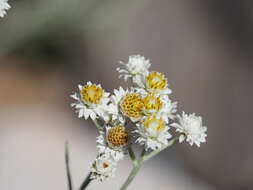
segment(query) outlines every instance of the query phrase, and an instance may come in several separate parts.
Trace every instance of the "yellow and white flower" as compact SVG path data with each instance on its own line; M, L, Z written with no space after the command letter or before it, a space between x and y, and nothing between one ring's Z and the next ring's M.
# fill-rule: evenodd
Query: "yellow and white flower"
M117 163L111 156L112 155L106 154L102 154L98 156L92 164L91 167L91 179L95 179L100 181L102 182L111 178L115 176L115 174Z
M89 116L92 120L95 120L98 116L102 118L106 121L110 118L106 112L106 108L109 101L109 93L105 92L102 88L101 85L92 84L91 82L87 82L87 84L83 86L82 85L78 85L79 91L78 93L75 93L70 96L77 102L71 104L71 106L76 108L78 115L79 118L83 117L88 120Z
M122 113L124 115L129 118L132 122L136 122L140 120L144 115L143 113L143 109L144 103L143 105L143 100L140 94L132 92L129 93L127 93L124 97L123 96L120 102L120 110Z
M12 7L8 4L8 0L0 0L0 17L4 17L6 13L7 10L11 8Z
M164 74L163 74L159 72L152 72L148 74L145 79L145 89L147 92L156 94L165 95L171 94L172 90L168 88L168 83L167 79Z
M120 62L120 63L122 67L117 68L117 70L120 74L119 78L123 77L126 82L128 79L132 79L133 83L134 83L140 86L141 85L143 84L143 79L147 76L149 72L148 70L151 65L149 60L145 59L145 57L140 55L130 55L129 58L128 63L126 63Z
M100 132L100 134L97 139L97 144L98 152L101 153L105 154L109 154L117 161L122 160L124 157L125 153L125 149L128 144L128 134L124 126L119 125L114 127L106 126L106 131L104 132Z
M147 117L139 123L137 125L138 129L134 131L136 132L140 135L139 136L136 141L144 146L146 150L150 149L154 150L159 149L168 144L168 139L170 139L172 137L170 133L168 132L169 128L164 120L155 115L151 115Z
M175 118L175 114L177 110L177 102L172 102L167 95L162 96L155 94L148 94L144 96L143 101L144 107L143 105L143 110L144 114L148 116L149 115L155 114L160 117L167 123L169 122L169 119L173 119Z
M202 120L201 116L196 116L195 113L191 114L188 115L183 112L182 116L178 115L178 123L172 123L171 126L176 128L176 132L177 131L181 133L179 140L179 142L183 142L186 138L186 140L191 146L194 144L196 144L199 148L201 143L207 142L206 141L207 134L206 136L207 127L206 127L202 125Z

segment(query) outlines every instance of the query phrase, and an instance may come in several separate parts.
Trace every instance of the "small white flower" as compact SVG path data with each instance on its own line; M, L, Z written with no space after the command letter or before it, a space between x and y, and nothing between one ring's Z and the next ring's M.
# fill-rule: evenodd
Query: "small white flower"
M99 155L92 164L91 169L91 179L95 179L100 181L102 182L109 179L110 178L115 176L115 174L117 163L109 154L101 154L103 155Z
M125 123L125 117L121 114L120 109L120 105L119 105L121 100L128 92L128 90L125 90L121 87L119 87L119 89L114 89L114 96L113 94L110 98L111 102L108 106L107 109L108 114L112 116L112 121L118 120L119 121L122 123Z
M182 133L180 137L179 141L182 142L186 139L186 140L191 146L195 143L199 148L201 143L207 142L206 141L207 134L206 136L207 127L203 126L202 123L202 119L200 116L196 116L195 113L191 114L188 115L183 112L182 116L178 115L178 123L172 123L171 126L175 127L178 132Z
M0 0L0 17L4 17L6 13L6 10L10 9L12 7L8 4L8 0Z
M136 132L140 135L137 139L136 142L137 142L144 145L146 150L150 149L154 150L162 148L162 146L166 146L168 143L168 139L170 139L172 137L170 133L168 132L169 128L166 124L164 120L155 115L151 116L146 117L142 122L141 122L137 124L138 129L134 131Z
M105 127L106 131L105 132L101 131L99 136L97 138L97 144L98 152L101 153L110 154L116 161L123 160L125 153L125 149L128 143L128 134L123 126L119 126L113 127L107 126Z
M76 108L78 115L79 118L83 117L88 120L89 116L92 120L94 120L99 116L105 120L106 122L109 118L109 117L106 112L107 105L109 101L109 93L105 92L102 88L101 85L92 84L91 82L87 82L86 86L78 85L79 91L78 93L75 93L70 96L77 102L71 104L71 106Z
M126 63L120 62L120 63L122 66L122 68L117 68L117 70L120 74L119 78L123 77L126 82L128 79L132 79L134 83L138 85L142 85L144 77L148 75L149 71L148 70L151 65L149 60L145 59L145 57L140 55L130 55L129 58L128 63Z

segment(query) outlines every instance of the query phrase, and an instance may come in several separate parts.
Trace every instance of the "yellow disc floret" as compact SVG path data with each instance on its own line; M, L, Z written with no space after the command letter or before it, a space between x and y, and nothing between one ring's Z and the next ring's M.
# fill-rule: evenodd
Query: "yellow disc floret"
M156 116L148 116L143 122L143 126L144 126L146 130L151 131L158 132L162 131L165 127L165 123L162 119L158 119Z
M143 105L143 101L139 94L135 93L128 93L123 98L120 105L121 109L121 110L123 113L125 115L131 118L137 119L142 116L142 112L144 104Z
M149 114L153 112L157 112L162 108L163 104L159 96L158 97L153 94L149 94L143 99L144 107L144 112L147 114Z
M164 90L167 86L167 80L163 74L159 72L151 72L146 78L146 84L148 89L159 90Z
M107 131L107 141L110 146L114 148L122 147L123 146L127 144L128 140L128 134L125 129L126 128L122 126L119 126L111 128Z
M103 96L104 92L102 88L93 84L89 84L91 85L87 85L82 88L81 93L82 100L86 103L91 104L98 104L100 103Z

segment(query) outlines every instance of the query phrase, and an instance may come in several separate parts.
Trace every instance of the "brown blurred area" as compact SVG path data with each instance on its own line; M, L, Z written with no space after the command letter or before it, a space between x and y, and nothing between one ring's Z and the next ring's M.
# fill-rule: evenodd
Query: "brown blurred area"
M0 190L31 189L67 189L64 160L64 144L67 139L70 146L71 166L74 184L76 189L87 173L90 163L96 155L95 142L97 132L89 122L79 119L69 105L71 101L69 96L76 88L78 83L83 83L88 80L101 83L104 88L111 91L119 86L126 86L122 80L118 80L118 75L115 70L119 60L127 60L130 54L141 54L150 59L152 63L151 69L164 72L169 80L173 91L172 99L178 101L179 111L194 112L203 116L204 123L208 128L207 143L198 148L183 144L178 145L164 152L146 164L141 172L129 189L169 189L182 190L186 189L203 190L215 189L220 190L253 190L253 172L252 129L251 118L253 70L251 63L253 59L253 5L251 1L200 0L156 1L147 0L129 1L96 1L38 0L34 1L24 0L22 1L9 1L12 6L5 18L0 20L0 184ZM130 161L124 161L117 172L118 177L104 184L96 183L90 185L89 189L117 189L122 184L130 169Z

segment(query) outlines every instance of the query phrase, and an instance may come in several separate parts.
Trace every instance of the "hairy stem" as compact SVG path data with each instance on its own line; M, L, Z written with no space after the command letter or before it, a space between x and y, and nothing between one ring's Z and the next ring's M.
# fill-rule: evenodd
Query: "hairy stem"
M125 190L133 180L136 176L140 169L143 163L144 159L143 159L146 152L144 148L143 150L139 159L140 160L136 160L135 155L133 155L134 153L131 146L130 148L129 146L129 153L133 163L133 167L132 170L127 179L120 189L121 190Z
M95 125L100 132L102 129L103 129L101 125L100 125L98 120L96 119L94 120L92 120Z
M152 152L148 154L143 157L143 160L146 161L155 156L165 149L173 145L178 141L179 137L175 137L174 139L170 140L166 146L164 146L161 148L157 150L153 151Z
M129 155L132 161L133 161L137 158L135 158L135 154L133 150L131 145L129 145L128 149Z
M138 163L134 164L133 168L127 179L120 189L121 190L126 190L129 185L133 180L137 174L140 169L142 165L142 162L136 162Z
M91 172L90 172L85 179L82 184L80 188L78 189L81 190L85 190L86 188L92 180L90 177L91 177Z

